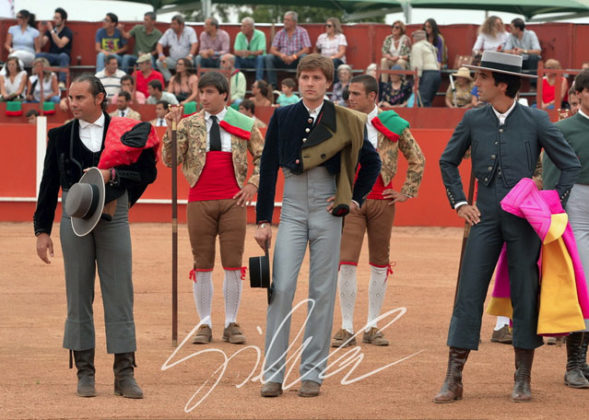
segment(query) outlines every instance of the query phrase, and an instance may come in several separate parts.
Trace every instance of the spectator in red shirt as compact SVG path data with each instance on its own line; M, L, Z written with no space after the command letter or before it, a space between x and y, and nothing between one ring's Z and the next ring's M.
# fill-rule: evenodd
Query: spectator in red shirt
M133 73L133 77L135 80L136 90L142 93L146 96L149 96L148 89L148 83L153 80L159 80L164 87L165 83L163 75L158 71L153 69L152 64L151 58L151 54L145 53L138 58L137 63L139 67L139 70L137 70Z

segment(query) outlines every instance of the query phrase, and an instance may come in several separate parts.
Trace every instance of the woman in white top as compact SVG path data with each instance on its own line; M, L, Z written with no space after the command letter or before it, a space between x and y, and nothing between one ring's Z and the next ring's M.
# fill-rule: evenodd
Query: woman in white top
M33 74L29 79L27 85L27 93L26 98L28 102L38 103L39 102L50 102L59 103L60 100L57 77L54 73L43 68L51 66L46 58L38 58L33 61ZM44 93L41 96L41 87ZM38 80L40 75L42 75L42 79Z
M347 46L347 41L345 35L342 33L341 24L338 18L332 17L327 19L325 24L326 32L319 35L315 48L315 52L332 59L334 65L334 69L337 69L340 65L345 63L346 59L345 55ZM337 70L334 75L334 82L335 84L338 80Z
M20 10L16 16L18 24L10 27L6 37L5 47L9 53L9 57L16 57L20 59L26 67L31 66L36 52L40 52L40 41L39 32L34 26L35 16L26 10Z
M482 51L502 51L509 35L505 30L504 24L500 18L496 16L489 16L479 28L479 34L473 47L473 53L475 57L482 55Z
M19 101L23 99L23 95L27 79L27 72L21 69L19 61L17 57L9 57L5 66L6 74L4 75L0 75L0 85L1 101Z

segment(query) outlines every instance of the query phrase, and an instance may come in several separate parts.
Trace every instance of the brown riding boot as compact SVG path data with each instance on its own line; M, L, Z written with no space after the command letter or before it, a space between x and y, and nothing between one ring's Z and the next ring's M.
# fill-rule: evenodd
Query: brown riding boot
M447 403L462 399L463 392L462 377L462 371L470 351L469 349L462 349L450 347L449 352L449 356L447 372L445 380L439 393L434 397L433 401L436 403Z
M114 391L115 395L121 396L134 399L143 399L143 392L136 382L134 376L135 358L134 353L130 353L123 353L115 354L113 368L115 376L114 387Z
M95 382L95 369L94 364L95 350L93 347L92 349L80 351L73 351L74 358L77 371L78 382L77 387L77 394L81 397L96 397Z
M515 361L516 371L514 375L514 386L511 397L514 402L523 402L531 400L531 371L534 354L534 350L515 348Z
M567 358L566 371L564 378L565 385L574 388L589 388L589 382L583 372L583 368L586 363L586 354L583 353L583 345L585 333L581 332L573 333L566 337Z

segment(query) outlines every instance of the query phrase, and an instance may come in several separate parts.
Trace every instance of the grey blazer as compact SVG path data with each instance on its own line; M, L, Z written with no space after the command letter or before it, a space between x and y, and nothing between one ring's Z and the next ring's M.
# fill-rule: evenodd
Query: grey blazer
M479 183L488 186L496 175L497 168L501 167L502 175L496 182L503 182L506 188L512 188L522 177L532 178L542 147L561 171L560 179L556 187L563 205L580 171L580 163L574 152L561 133L550 121L546 112L516 104L502 126L490 105L468 110L454 132L441 157L439 162L446 191L451 206L466 199L458 169L467 149L471 146L471 156L474 174Z

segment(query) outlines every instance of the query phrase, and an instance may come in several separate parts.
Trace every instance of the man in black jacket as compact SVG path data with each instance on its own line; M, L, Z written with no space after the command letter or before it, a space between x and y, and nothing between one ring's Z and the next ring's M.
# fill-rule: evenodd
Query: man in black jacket
M94 230L85 236L79 237L73 231L70 217L63 212L60 225L60 238L64 260L68 311L63 346L73 352L78 374L78 395L85 397L95 397L94 372L95 337L92 306L94 295L95 272L98 267L104 305L107 351L114 354L115 394L131 398L142 398L143 394L134 378L135 327L133 316L133 290L131 274L131 244L128 220L128 209L138 198L143 189L156 178L155 155L153 149L145 149L135 163L100 170L106 183L105 200L114 211L111 220L100 220ZM62 197L66 203L68 191L82 176L84 169L97 166L104 148L106 135L111 119L105 111L106 92L99 79L90 75L82 75L72 82L69 91L70 106L75 119L60 127L50 130L37 206L34 216L34 226L37 239L37 254L45 263L50 263L49 256L53 256L53 242L50 238L60 186L63 192Z

